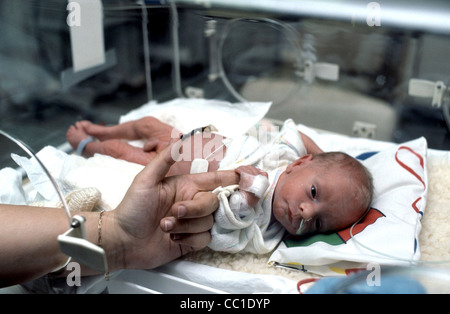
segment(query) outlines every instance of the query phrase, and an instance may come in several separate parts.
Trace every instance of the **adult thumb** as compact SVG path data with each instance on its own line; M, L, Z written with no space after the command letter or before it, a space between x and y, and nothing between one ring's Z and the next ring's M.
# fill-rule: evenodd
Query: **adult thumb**
M182 141L178 140L170 143L167 147L156 155L146 166L139 175L149 186L154 186L163 180L166 176L171 166L180 158Z

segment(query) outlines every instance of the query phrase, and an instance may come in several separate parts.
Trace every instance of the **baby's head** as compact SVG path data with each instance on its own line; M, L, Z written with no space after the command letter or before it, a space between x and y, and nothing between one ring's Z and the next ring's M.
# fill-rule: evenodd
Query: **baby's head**
M313 155L305 155L289 165L280 177L275 189L273 200L273 216L292 234L301 235L337 231L349 226L361 218L369 207L372 200L373 192L372 176L362 164L352 157L344 153L338 152L332 152Z

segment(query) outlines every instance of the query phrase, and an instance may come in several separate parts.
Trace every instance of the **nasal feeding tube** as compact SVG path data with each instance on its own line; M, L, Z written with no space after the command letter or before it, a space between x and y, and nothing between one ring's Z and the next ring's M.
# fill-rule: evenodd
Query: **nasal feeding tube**
M301 220L300 225L296 233L296 235L301 235L301 234L303 231L304 224L305 222L309 222L312 218L308 218L307 220L303 219Z

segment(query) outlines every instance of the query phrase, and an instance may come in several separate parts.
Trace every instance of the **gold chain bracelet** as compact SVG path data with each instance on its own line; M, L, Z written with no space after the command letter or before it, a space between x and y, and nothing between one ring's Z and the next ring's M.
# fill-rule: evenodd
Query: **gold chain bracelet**
M98 241L97 239L98 246L102 247L102 219L103 215L105 212L105 210L102 210L100 213L99 217L98 226Z
M97 242L99 247L102 247L102 219L103 215L105 212L105 210L102 210L100 213L99 217L98 226L98 238ZM105 277L106 281L109 281L109 274L108 270L105 274Z

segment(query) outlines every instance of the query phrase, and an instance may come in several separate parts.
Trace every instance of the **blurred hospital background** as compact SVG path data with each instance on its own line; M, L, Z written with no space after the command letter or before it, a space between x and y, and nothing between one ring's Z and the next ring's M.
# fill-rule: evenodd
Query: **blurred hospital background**
M448 27L423 29L424 21L414 20L414 10L429 10L429 18L434 19L446 1L400 1L410 20L398 25L381 20L381 26L370 26L351 15L325 19L312 13L307 16L274 11L234 10L225 6L201 5L201 1L190 1L196 9L185 10L188 1L163 1L103 0L102 5L103 36L99 39L104 45L104 63L78 72L73 70L73 49L68 21L68 0L1 0L0 5L0 128L25 142L37 151L46 145L64 146L66 128L78 120L86 119L105 124L117 123L120 116L150 100L162 102L178 97L198 97L224 99L233 102L245 100L274 102L267 116L280 121L289 118L312 127L350 135L397 142L401 142L425 135L431 148L450 149L450 126L447 122L449 97L447 88L440 96L438 104L432 105L433 97L416 97L407 93L411 78L433 83L442 81L446 88L450 83L450 40ZM0 149L0 162L5 165L13 148L5 144ZM89 47L84 51L87 55L97 48Z

